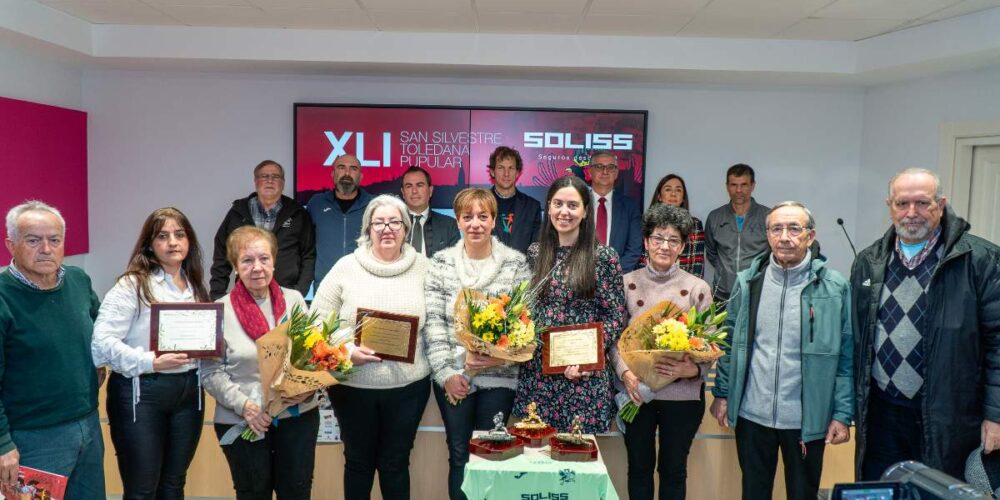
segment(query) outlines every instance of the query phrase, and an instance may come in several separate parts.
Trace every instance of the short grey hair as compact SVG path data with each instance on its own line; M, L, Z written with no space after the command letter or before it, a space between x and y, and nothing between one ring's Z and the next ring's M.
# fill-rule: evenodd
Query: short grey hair
M810 210L803 204L797 201L783 201L773 206L767 215L767 219L769 222L770 215L781 208L792 207L801 209L807 216L807 229L815 229L815 220Z
M65 236L66 224L63 217L58 209L39 200L28 200L15 206L8 211L6 217L6 224L7 238L13 241L18 238L17 223L20 216L28 212L42 212L54 215L59 221L62 227L62 236Z
M601 156L608 156L614 159L616 166L618 162L617 155L609 150L599 149L591 152L590 157L591 163L594 158Z
M908 175L918 175L923 174L932 177L935 185L934 192L935 201L940 200L943 196L941 181L939 175L929 169L917 167L909 167L897 172L890 180L888 184L888 199L892 200L893 194L893 185L900 177Z
M357 242L358 247L367 248L371 247L372 241L368 230L370 226L373 212L377 209L384 206L390 206L396 208L399 212L406 230L405 234L410 234L412 228L412 224L405 204L399 197L387 194L383 194L372 199L368 204L363 214L361 230Z

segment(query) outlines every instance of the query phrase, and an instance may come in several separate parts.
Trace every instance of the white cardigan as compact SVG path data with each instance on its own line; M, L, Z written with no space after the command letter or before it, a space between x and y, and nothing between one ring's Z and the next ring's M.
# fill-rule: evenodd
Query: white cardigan
M417 381L429 375L430 369L424 351L424 329L425 315L424 282L428 267L428 259L408 244L404 244L399 259L391 263L381 263L374 258L369 247L360 248L338 260L320 284L311 306L311 311L318 312L321 317L325 317L333 310L339 311L339 317L345 321L344 328L355 328L357 308L366 308L386 312L419 317L419 330L413 364L386 360L359 365L343 384L352 387L375 389L385 389L401 387Z

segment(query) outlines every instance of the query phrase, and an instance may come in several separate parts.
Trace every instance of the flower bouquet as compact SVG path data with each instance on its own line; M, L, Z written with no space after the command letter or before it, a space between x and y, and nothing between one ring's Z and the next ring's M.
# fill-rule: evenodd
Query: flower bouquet
M318 313L307 314L297 305L292 308L287 320L256 340L261 384L260 407L274 418L290 407L283 400L332 386L346 379L353 369L347 344L354 341L354 329L344 329L338 332L342 323L335 310L323 321L318 321ZM254 440L259 437L248 426L242 435L245 439Z
M729 347L725 340L727 333L723 323L726 318L727 312L717 312L715 304L699 313L694 306L684 313L678 305L665 300L634 319L623 333L618 342L619 354L629 368L641 381L639 391L645 403L651 400L654 393L676 380L679 377L660 374L655 368L656 362L664 358L682 359L686 355L696 363L711 363L724 355L723 347ZM627 397L616 398L621 408L619 415L625 422L631 422L638 411L638 406Z
M489 296L479 291L467 289L461 289L455 304L456 335L460 343L466 348L468 353L474 353L514 363L519 363L531 360L537 346L535 326L530 313L529 282L525 281L513 287L510 293L505 293L498 296ZM467 370L466 375L470 377L475 374Z

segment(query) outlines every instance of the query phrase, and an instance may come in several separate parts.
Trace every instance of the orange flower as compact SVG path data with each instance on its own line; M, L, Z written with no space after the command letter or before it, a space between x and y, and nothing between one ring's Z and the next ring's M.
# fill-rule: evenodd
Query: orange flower
M677 321L678 321L686 325L688 324L688 322L687 315L683 313L682 314L678 316Z
M511 297L507 294L502 294L499 298L503 305L509 305L511 301Z
M523 324L528 325L530 322L530 318L527 309L523 310L519 318L519 319Z
M689 343L692 350L704 350L706 346L704 339L697 337L689 337Z
M507 348L509 344L509 340L507 335L502 335L496 345L500 348L502 349L506 349Z

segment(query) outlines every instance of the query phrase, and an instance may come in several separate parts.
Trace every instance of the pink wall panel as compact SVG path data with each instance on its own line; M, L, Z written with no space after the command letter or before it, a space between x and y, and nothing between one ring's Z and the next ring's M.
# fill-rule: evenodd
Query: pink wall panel
M0 218L12 207L28 199L39 199L59 209L67 222L66 255L87 253L89 247L87 199L87 113L80 111L0 97ZM0 266L8 265L10 257L5 246L0 246Z

